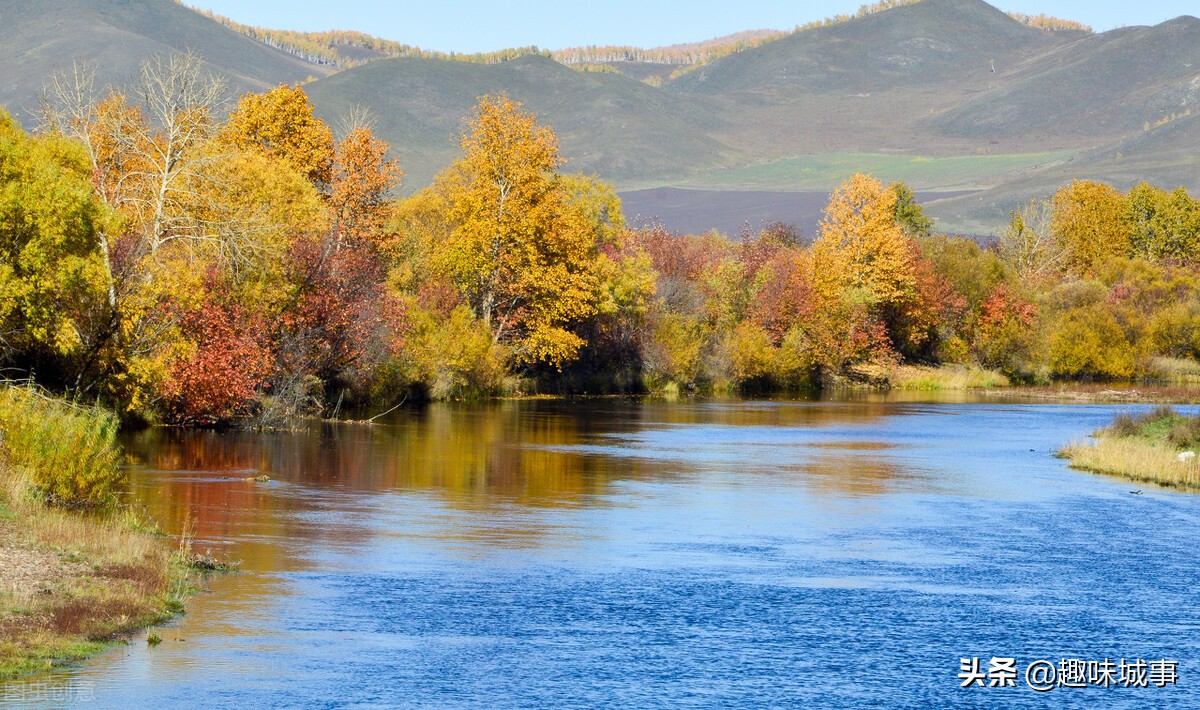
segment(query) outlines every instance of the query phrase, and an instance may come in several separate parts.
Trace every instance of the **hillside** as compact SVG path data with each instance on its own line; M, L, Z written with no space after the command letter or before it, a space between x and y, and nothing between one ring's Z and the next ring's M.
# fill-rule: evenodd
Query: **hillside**
M592 173L627 182L668 180L724 163L728 151L715 136L726 131L726 119L692 98L667 95L627 76L572 70L546 57L532 55L494 65L432 59L400 58L374 62L329 77L307 87L320 115L335 125L337 117L355 103L371 108L377 119L376 131L390 141L406 172L409 190L426 183L458 154L457 135L480 95L502 92L523 103L556 131L563 154L571 159L568 170Z
M957 82L988 68L988 60L1014 59L1064 42L1064 36L1032 29L979 0L924 0L918 3L871 14L861 18L798 32L783 39L730 56L681 77L670 85L676 91L717 95L760 93L793 100L799 92L816 93L878 92Z
M299 82L312 75L321 76L328 71L250 39L169 0L5 0L0 3L0 100L22 123L30 124L45 79L56 70L71 68L72 62L96 63L98 84L129 85L140 63L150 56L191 49L203 56L211 69L229 78L232 92L262 90L283 82Z
M1008 139L1033 133L1066 137L1077 136L1093 140L1098 136L1117 136L1134 132L1197 103L1200 95L1200 19L1184 17L1152 27L1125 28L1094 36L1088 36L1011 67L1004 65L999 70L1000 84L927 122L929 128L947 136L977 136L998 139Z
M48 73L79 60L99 63L101 81L127 86L140 60L173 50L194 49L239 92L321 77L305 86L320 114L332 124L354 104L372 108L378 133L390 142L406 173L405 192L420 188L456 156L458 131L480 94L508 92L556 130L570 169L596 174L624 190L668 186L710 189L713 201L721 190L825 192L855 170L869 170L885 180L903 179L926 191L974 190L978 193L931 206L950 228L994 229L1015 203L1080 176L1126 186L1144 179L1167 187L1200 188L1195 158L1200 152L1200 19L1184 17L1152 27L1131 27L1099 34L1050 17L1015 18L980 0L923 0L821 23L781 36L769 33L736 34L704 43L657 50L594 48L573 49L579 61L603 60L621 73L580 71L563 65L571 51L508 50L470 59L418 56L379 58L403 45L355 32L301 33L305 41L334 43L345 68L310 63L253 38L255 27L236 30L169 0L8 0L0 5L0 100L27 122ZM692 70L670 77L689 52Z

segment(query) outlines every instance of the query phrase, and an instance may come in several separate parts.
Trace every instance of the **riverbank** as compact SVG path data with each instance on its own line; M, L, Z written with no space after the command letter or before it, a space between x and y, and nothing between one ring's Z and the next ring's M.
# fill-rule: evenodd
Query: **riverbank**
M139 528L133 517L85 515L47 507L27 496L28 484L12 466L0 464L0 574L0 680L41 671L59 664L79 660L127 639L132 632L164 621L183 610L182 599L193 584L192 573L187 564L160 536Z
M49 396L33 387L10 386L0 389L0 678L24 675L91 655L144 627L164 621L182 610L181 598L191 586L194 557L185 541L177 553L156 530L145 525L133 511L120 503L125 480L116 416L102 408L80 405Z
M1200 404L1200 387L1173 384L1163 385L1152 384L1132 386L1125 386L1108 383L1098 384L1064 383L1056 385L1034 386L1018 386L1006 388L985 389L982 393L989 396L1013 398L1105 404L1127 403L1132 404Z
M1061 450L1059 455L1070 460L1071 467L1096 473L1119 476L1137 482L1150 483L1190 491L1200 491L1200 467L1196 453L1200 448L1200 417L1183 416L1170 407L1161 407L1141 416L1121 415L1110 426L1096 432L1092 443L1071 445Z

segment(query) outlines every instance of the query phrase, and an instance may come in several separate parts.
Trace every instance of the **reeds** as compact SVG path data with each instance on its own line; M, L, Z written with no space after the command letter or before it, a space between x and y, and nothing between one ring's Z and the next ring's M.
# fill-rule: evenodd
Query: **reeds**
M1070 460L1072 467L1186 490L1200 490L1200 457L1179 459L1181 451L1200 449L1200 417L1187 417L1166 405L1141 415L1119 414L1111 425L1097 432L1092 444L1072 444L1059 453Z
M78 405L46 396L31 387L7 386L0 389L0 452L13 468L28 470L35 492L47 502L64 507L108 507L115 502L117 492L124 479L124 473L119 467L121 452L116 440L118 422L113 414L97 407Z
M895 369L889 378L891 386L896 389L933 391L979 389L1006 387L1010 385L1010 381L1001 373L974 366L960 365L947 365L939 367L902 366Z

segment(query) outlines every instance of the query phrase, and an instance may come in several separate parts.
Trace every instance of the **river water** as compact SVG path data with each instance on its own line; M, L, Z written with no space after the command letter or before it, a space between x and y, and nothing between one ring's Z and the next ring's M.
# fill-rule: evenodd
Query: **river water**
M128 438L133 496L172 534L193 519L198 547L244 562L241 573L213 576L153 648L140 636L94 660L0 690L9 703L102 707L457 707L694 706L943 707L947 706L1200 707L1199 497L1072 471L1051 453L1133 407L975 402L908 402L875 398L840 402L732 401L661 403L622 400L505 402L474 406L439 405L403 413L376 425L319 426L295 433L141 432ZM1160 672L1176 667L1177 683L1146 687L1030 689L1024 672L1033 661L1157 661ZM961 687L962 658L979 658L985 674L993 657L1016 659L1016 687Z

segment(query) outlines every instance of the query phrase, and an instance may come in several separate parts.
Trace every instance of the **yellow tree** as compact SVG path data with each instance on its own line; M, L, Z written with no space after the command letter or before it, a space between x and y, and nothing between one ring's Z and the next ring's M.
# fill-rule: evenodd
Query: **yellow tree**
M1114 257L1125 256L1129 253L1132 227L1123 196L1114 188L1106 184L1076 179L1071 185L1062 187L1055 195L1052 201L1051 231L1058 245L1065 253L1067 270L1076 274L1084 274L1092 271Z
M186 254L194 268L216 267L239 286L248 280L266 287L280 275L288 248L298 237L322 235L326 227L324 200L313 185L287 162L252 149L231 152L225 147L207 146L210 150L219 151L219 158L204 161L204 167L186 183L186 211L197 227Z
M897 193L872 177L861 173L853 176L833 192L821 226L821 236L814 245L813 255L818 293L827 298L850 297L869 304L896 303L906 300L912 295L916 282L913 270L913 252L910 242L896 218Z
M1167 259L1183 263L1195 262L1200 256L1200 252L1197 248L1200 241L1200 202L1193 198L1181 187L1170 193L1144 182L1130 190L1125 199L1131 234L1131 250L1133 254L1155 260Z
M576 198L582 193L576 179L563 180L556 171L561 164L555 134L506 96L483 96L460 142L465 155L438 181L448 198L451 232L439 249L438 262L489 329L495 342L509 344L520 361L558 366L575 358L584 341L569 328L595 313L600 292L599 244L609 219L596 211L594 202Z
M56 134L30 138L0 108L0 361L20 352L29 357L41 354L54 358L86 356L95 343L95 333L104 327L104 278L95 234L108 228L112 217L106 207L95 197L88 182L89 169L83 151Z
M331 184L334 156L334 139L326 123L314 115L312 106L306 94L300 86L290 86L283 84L263 94L247 94L242 96L219 135L223 140L240 149L254 148L281 158L321 190Z

